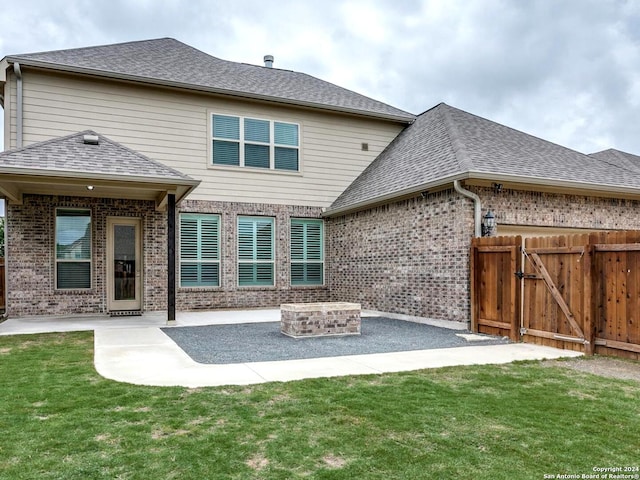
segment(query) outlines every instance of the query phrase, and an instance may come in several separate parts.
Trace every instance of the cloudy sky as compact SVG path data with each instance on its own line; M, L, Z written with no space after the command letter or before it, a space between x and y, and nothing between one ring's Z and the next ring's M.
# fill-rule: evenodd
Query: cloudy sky
M640 155L640 0L191 0L19 0L0 12L0 56L170 36L215 56L232 61L260 64L265 53L275 55L274 67L304 72L359 92L416 114L442 102L586 153L612 147Z

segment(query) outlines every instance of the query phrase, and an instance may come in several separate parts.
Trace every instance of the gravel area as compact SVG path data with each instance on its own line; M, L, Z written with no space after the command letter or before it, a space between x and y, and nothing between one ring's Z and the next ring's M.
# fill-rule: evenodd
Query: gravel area
M443 348L462 347L470 345L509 343L505 339L488 336L482 338L475 334L473 342L457 335L458 331L393 319L377 317L362 318L361 335L296 339L280 334L280 322L169 328L162 328L162 331L175 341L194 361L205 364L224 364L287 360L337 356L382 353Z

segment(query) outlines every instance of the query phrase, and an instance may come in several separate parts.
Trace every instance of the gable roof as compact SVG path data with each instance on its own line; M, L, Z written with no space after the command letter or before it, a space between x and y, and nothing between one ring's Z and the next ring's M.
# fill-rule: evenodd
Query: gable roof
M13 194L7 196L12 197L26 189L26 193L31 193L28 188L33 188L35 178L36 183L48 182L52 184L85 186L87 182L104 182L112 187L137 189L150 188L149 194L154 198L158 191L176 191L176 201L185 196L201 182L192 178L91 130L88 130L32 144L26 147L0 152L0 189ZM85 143L85 136L97 137L98 144ZM142 195L142 192L131 192L135 196ZM96 194L105 193L98 190ZM86 195L87 190L81 190Z
M640 194L640 170L620 161L614 162L607 158L587 155L533 136L441 103L417 117L416 121L407 127L393 141L333 203L326 214L336 214L448 184L455 180L480 179L550 186L578 188Z
M101 46L6 56L8 62L67 71L157 84L243 97L332 110L408 123L414 120L414 115L373 99L303 73L227 61L214 57L172 38L155 39Z

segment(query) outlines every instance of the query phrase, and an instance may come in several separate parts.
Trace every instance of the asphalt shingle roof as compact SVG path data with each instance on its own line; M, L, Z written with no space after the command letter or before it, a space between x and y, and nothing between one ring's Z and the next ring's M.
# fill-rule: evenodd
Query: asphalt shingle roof
M408 123L414 119L414 115L378 101L303 73L227 61L212 56L171 38L157 39L109 45L28 54L10 55L6 59L34 65L41 65L67 69L73 71L90 71L100 75L133 77L141 81L175 84L183 87L303 105L392 119Z
M342 211L399 196L404 192L417 191L422 186L433 186L449 183L456 177L461 179L476 176L516 177L527 183L563 182L604 187L625 187L640 190L640 166L630 166L629 156L640 162L640 158L629 154L622 160L612 161L604 155L597 154L590 156L533 136L442 103L418 116L415 122L407 127L394 140L333 203L328 211Z
M47 173L82 174L88 178L101 177L154 180L190 185L198 184L198 181L176 170L162 164L90 130L33 144L25 147L0 153L0 171L8 171L36 173ZM84 143L84 135L95 135L100 139L97 145Z
M614 149L608 149L603 151L590 154L588 155L600 160L606 162L640 173L640 156L639 156Z

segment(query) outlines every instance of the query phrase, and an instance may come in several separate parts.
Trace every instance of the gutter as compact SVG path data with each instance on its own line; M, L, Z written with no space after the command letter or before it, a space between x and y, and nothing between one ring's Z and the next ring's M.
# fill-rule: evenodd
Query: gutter
M186 83L125 74L117 72L105 71L88 68L67 66L32 60L24 61L17 58L7 57L7 62L16 62L21 61L23 65L52 70L90 75L112 79L116 79L138 83L144 83L162 86L210 93L271 102L350 114L370 118L382 119L401 123L409 125L415 121L416 116L408 113L406 115L364 111L352 108L321 104L312 102L239 91Z
M481 201L478 195L468 190L463 188L460 184L459 180L454 180L453 184L456 191L465 197L472 199L474 202L474 215L475 237L482 237L481 216Z
M16 114L17 116L16 121L17 123L16 128L16 132L17 137L16 142L16 148L21 148L23 145L23 83L22 74L19 63L15 62L13 65L14 72L16 76L17 80L17 96L16 100L17 110Z

